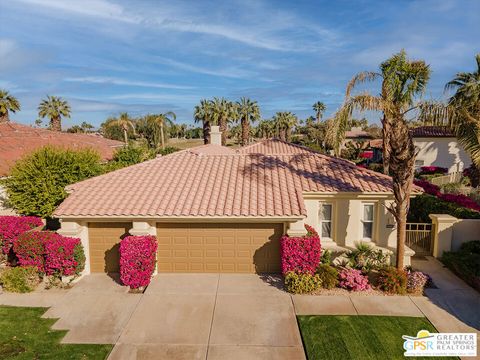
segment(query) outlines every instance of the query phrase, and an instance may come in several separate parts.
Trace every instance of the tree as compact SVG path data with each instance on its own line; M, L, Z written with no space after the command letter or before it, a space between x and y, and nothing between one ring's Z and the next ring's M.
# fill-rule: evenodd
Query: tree
M224 98L219 98L215 97L211 103L211 115L212 113L211 122L214 124L218 124L221 134L221 144L225 147L227 140L228 122L236 120L238 115L237 110L236 104L229 101Z
M210 128L212 116L212 107L211 102L205 99L202 99L199 105L195 106L194 111L194 118L195 122L202 122L203 128L203 134L204 144L208 144L210 141Z
M168 125L174 125L173 122L176 118L176 116L174 112L168 112L166 113L157 115L154 119L154 123L160 128L161 144L162 149L165 149L165 133L164 128Z
M61 117L70 117L71 113L71 109L67 101L62 99L61 97L51 96L47 96L47 99L42 100L38 108L38 113L40 118L48 117L50 120L50 129L54 131L61 131Z
M6 90L1 89L0 92L0 123L9 122L9 112L11 112L15 113L15 112L20 110L21 106L19 101Z
M455 91L446 104L437 101L423 103L420 107L420 118L423 123L437 125L441 125L450 127L456 136L459 142L464 148L471 158L472 162L475 180L480 178L480 54L476 54L476 70L473 72L465 72L457 73L454 79L447 83L445 87L445 91L453 90ZM475 181L472 186L479 186L478 181Z
M115 126L119 127L122 131L123 133L123 137L125 145L128 145L128 140L129 136L128 135L129 130L132 130L134 134L135 132L135 127L134 120L130 117L128 113L124 112L123 111L118 118L109 118L105 124L105 127L110 127Z
M263 119L265 120L261 120L256 128L256 136L262 138L271 138L275 136L276 136L276 134L275 130L276 130L274 121L271 119L267 119L269 120Z
M77 151L47 146L39 149L27 155L15 163L8 177L3 182L6 189L9 201L17 212L23 215L33 215L43 217L50 217L54 209L67 197L66 186L102 173L101 160L99 155L95 150L85 149Z
M313 110L314 110L316 115L317 123L320 123L322 117L324 112L326 109L326 107L324 103L320 101L317 101L313 106Z
M244 146L248 144L250 136L250 124L260 119L260 109L256 101L252 101L248 98L243 97L236 103L237 107L238 117L241 122L241 145Z
M81 123L81 125L74 125L66 130L68 131L66 132L73 133L90 133L94 127L94 126L84 121L84 122Z
M406 231L406 219L410 203L410 197L414 174L415 149L405 117L406 113L416 108L414 101L424 93L430 74L429 66L423 61L408 60L406 54L403 50L399 53L394 55L380 65L380 72L362 72L353 77L347 86L345 102L337 113L329 129L331 135L327 137L338 155L340 145L345 137L345 132L354 109L362 111L379 111L383 112L382 126L384 171L392 176L395 201L388 208L396 220L397 224L397 245L396 264L398 269L403 269ZM381 87L379 95L372 95L368 92L352 95L353 90L357 84L381 79Z
M298 122L296 115L290 112L278 112L274 115L273 120L276 128L276 132L281 140L286 141L290 141L292 128L296 126Z

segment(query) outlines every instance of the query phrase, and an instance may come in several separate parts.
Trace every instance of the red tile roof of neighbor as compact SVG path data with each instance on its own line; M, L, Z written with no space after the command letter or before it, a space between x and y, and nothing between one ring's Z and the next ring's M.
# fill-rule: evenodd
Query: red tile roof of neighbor
M98 151L103 160L107 160L111 159L116 148L123 145L121 142L104 138L98 135L78 134L65 133L36 128L12 122L0 123L0 176L7 176L14 163L25 155L35 150L44 146L49 145L64 147L71 149L92 148Z
M306 213L302 192L371 192L391 193L391 177L359 167L348 161L320 154L303 147L278 140L267 140L237 150L211 145L202 146L167 155L74 184L66 188L71 193L53 214L58 217L106 217L125 216L158 217L165 216L173 217L196 216L219 217L256 217L261 216L284 217L304 217Z
M423 137L455 137L455 136L449 128L445 126L419 126L421 127L416 127L410 130L412 137L416 138Z

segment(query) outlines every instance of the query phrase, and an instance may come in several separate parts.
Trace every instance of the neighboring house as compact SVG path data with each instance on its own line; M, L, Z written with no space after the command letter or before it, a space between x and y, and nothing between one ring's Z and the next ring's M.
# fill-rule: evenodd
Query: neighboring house
M365 131L360 127L352 127L350 131L346 131L345 134L345 138L342 143L341 149L345 148L347 143L352 142L356 142L363 143L368 142L373 138L369 133Z
M471 160L449 128L440 126L422 126L411 129L411 132L415 146L418 152L415 164L416 168L423 166L437 166L447 168L449 173L454 172L461 171L465 168L471 166Z
M86 272L119 272L118 246L121 238L127 235L156 235L158 240L157 268L159 272L280 272L280 237L284 234L303 236L306 232L303 224L310 224L320 232L323 249L328 248L339 251L354 247L355 242L362 240L395 251L396 237L393 218L385 208L394 201L391 186L391 177L358 167L349 161L324 155L300 146L277 140L265 140L236 150L218 145L220 137L217 127L212 127L212 144L192 148L161 157L80 182L66 188L70 194L53 214L62 220L60 233L81 238L87 257Z
M103 160L107 160L111 159L116 148L123 146L123 142L107 139L97 135L79 134L75 134L59 132L36 128L12 122L0 123L0 178L8 176L9 172L17 160L37 149L47 145L51 145L73 149L91 148L98 151ZM0 187L0 214L11 213L11 209L6 209L3 204L4 192Z

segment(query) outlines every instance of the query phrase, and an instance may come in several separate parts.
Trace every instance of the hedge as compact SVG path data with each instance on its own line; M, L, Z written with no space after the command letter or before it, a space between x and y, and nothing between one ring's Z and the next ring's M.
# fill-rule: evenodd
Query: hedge
M29 216L24 217L18 216L0 216L0 243L1 249L3 254L8 255L15 239L21 234L36 227L43 225L42 219L37 217Z
M320 262L321 252L320 238L314 229L307 225L306 224L307 235L302 237L291 237L285 234L281 239L281 257L282 275L290 272L314 274Z
M407 222L419 222L430 223L431 221L428 214L448 214L460 219L480 219L480 212L463 207L451 202L447 202L428 194L422 194L411 199Z
M126 236L120 243L120 278L123 284L128 286L132 289L136 289L145 287L150 283L151 277L155 269L157 245L157 241L155 236L145 235L147 236Z

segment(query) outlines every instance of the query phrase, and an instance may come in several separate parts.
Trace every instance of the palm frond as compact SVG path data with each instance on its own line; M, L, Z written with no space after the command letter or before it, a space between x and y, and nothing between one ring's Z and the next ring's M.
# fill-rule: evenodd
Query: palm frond
M368 71L363 71L354 76L347 85L346 92L346 98L350 97L352 91L356 85L369 81L374 81L383 76L379 73Z

